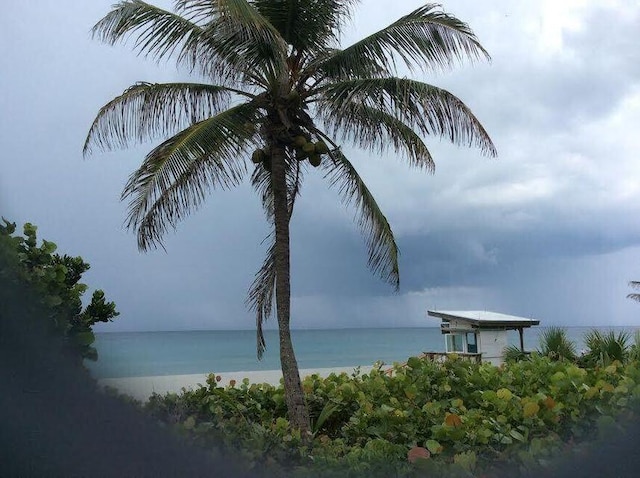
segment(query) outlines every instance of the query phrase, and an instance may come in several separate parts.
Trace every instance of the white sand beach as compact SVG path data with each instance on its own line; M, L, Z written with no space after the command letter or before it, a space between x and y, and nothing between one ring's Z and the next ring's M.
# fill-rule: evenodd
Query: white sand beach
M200 384L205 385L208 374L190 374L186 375L151 376L141 377L107 378L97 381L101 387L111 387L144 403L152 393L165 394L171 392L180 392L182 388L190 389L195 388ZM239 385L245 377L252 383L268 383L272 385L279 385L282 374L280 370L268 370L264 371L244 371L217 373L221 378L219 386L227 386L233 378ZM358 366L351 366L347 367L322 368L314 369L304 369L300 371L301 378L316 374L325 377L333 373L339 374L343 372L351 375ZM374 367L370 366L361 366L360 370L362 374L367 373Z

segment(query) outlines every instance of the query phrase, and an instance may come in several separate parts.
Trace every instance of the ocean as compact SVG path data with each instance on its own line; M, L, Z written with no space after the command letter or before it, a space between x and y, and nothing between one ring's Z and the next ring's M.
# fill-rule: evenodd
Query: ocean
M267 349L261 361L257 360L255 330L226 331L133 332L97 333L94 346L98 349L99 358L97 362L85 361L92 374L96 379L165 375L196 374L279 369L278 334L274 329L265 331ZM375 328L311 330L293 330L292 335L298 364L301 369L372 365L378 360L390 365L427 351L444 352L444 340L439 327L423 327L419 328ZM567 334L579 351L584 347L583 336L594 327L566 327ZM524 338L526 350L536 350L543 327L525 329ZM601 330L628 331L632 336L637 327L597 327ZM518 332L510 331L510 343L518 344Z

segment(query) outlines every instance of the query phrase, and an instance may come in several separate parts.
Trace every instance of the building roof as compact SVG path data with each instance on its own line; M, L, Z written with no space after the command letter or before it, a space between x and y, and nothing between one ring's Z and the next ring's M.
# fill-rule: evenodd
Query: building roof
M539 325L540 321L535 319L521 317L493 312L487 311L433 311L429 310L427 315L439 318L446 322L453 320L468 322L479 327L495 327L518 328L530 327L534 325Z

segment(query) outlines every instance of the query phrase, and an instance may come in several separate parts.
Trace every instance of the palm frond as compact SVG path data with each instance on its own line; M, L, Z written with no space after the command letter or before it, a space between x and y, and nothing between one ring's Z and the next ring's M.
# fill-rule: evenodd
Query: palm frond
M584 341L587 351L583 358L584 362L591 365L599 364L604 366L609 365L612 361L617 360L621 362L625 362L629 355L630 349L631 334L623 330L617 334L611 330L604 332L594 329L585 334Z
M304 52L315 53L333 44L337 44L341 30L346 20L350 17L352 9L357 0L326 0L322 1L310 0L301 0L281 2L270 0L254 0L252 3L255 7L279 32L282 37L292 48L294 52Z
M395 117L384 111L353 101L332 115L319 115L324 116L325 123L332 131L333 137L340 137L365 150L384 152L391 148L407 157L411 165L433 172L435 168L435 164L428 149L420 137L407 125Z
M127 89L100 109L88 133L83 150L85 155L91 152L91 146L104 150L127 147L133 143L174 134L190 125L217 114L228 106L232 93L243 94L241 91L221 86L191 83L175 83L159 84L139 82Z
M92 29L93 36L111 45L135 37L134 49L139 53L159 61L173 56L180 63L187 65L191 70L201 72L222 84L232 84L238 82L265 85L264 76L285 70L286 46L277 33L245 0L222 0L215 2L200 0L178 2L178 8L182 9L184 16L154 6L139 0L126 0L119 3L102 19Z
M271 316L273 312L273 308L275 289L276 272L275 263L275 232L272 232L265 240L269 244L264 262L256 275L250 288L246 302L250 309L254 311L256 315L257 358L261 359L266 348L266 343L263 331L263 325Z
M139 53L160 60L177 53L180 57L190 50L196 49L198 44L202 42L203 31L202 27L184 17L139 0L126 0L115 4L110 12L93 26L92 31L93 36L108 44L113 45L130 37L137 36L134 47Z
M638 301L640 301L640 293L631 293L627 295L627 298ZM628 285L634 289L640 289L640 281L630 281Z
M438 4L428 4L404 16L387 27L340 51L315 66L327 76L333 78L352 78L378 76L390 76L396 71L395 56L398 56L411 72L417 66L423 69L446 69L467 58L473 60L490 57L468 25L455 17L439 10Z
M161 244L161 239L170 227L174 228L178 222L201 204L207 191L212 188L229 188L238 184L246 172L244 156L255 143L253 129L246 128L246 123L254 123L260 120L260 113L251 102L239 105L193 125L164 142L149 153L138 170L131 175L122 195L122 200L130 198L127 227L137 229L139 248L143 250Z
M330 152L331 160L323 161L322 166L326 171L325 177L329 182L330 186L337 187L343 202L347 206L354 205L357 210L357 222L365 239L368 250L368 265L372 272L380 275L383 280L392 284L395 290L399 290L399 270L398 259L399 253L392 230L386 218L380 209L373 196L352 164L339 149L335 149Z
M243 70L259 69L264 77L274 79L286 72L287 45L278 32L253 4L245 0L218 0L214 3L210 0L179 0L176 5L178 9L188 15L201 21L211 18L205 29L209 38L209 42L216 54L227 61L234 64L240 60L244 63Z
M521 350L519 346L513 345L509 345L503 349L502 356L503 360L508 363L518 362L529 358L529 355L525 352Z
M326 119L335 122L354 104L376 109L396 118L424 135L443 136L457 145L477 146L485 155L496 156L497 152L488 134L480 122L466 105L457 97L445 90L422 82L403 78L374 78L366 79L347 80L327 85L320 88L317 108Z
M633 342L629 348L629 361L640 361L640 330L635 330L633 337Z
M560 327L552 326L542 332L540 336L540 353L544 356L546 356L554 360L564 361L562 360L574 361L576 358L576 348L574 343L568 338L566 330Z

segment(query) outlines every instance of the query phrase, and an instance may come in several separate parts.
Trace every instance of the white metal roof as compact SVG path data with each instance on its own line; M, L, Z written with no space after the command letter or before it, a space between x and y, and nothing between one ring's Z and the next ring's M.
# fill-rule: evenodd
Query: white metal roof
M492 327L496 326L511 327L528 327L539 324L540 320L486 311L433 311L429 310L427 315L439 318L446 322L453 320L466 321L471 323L480 327Z

